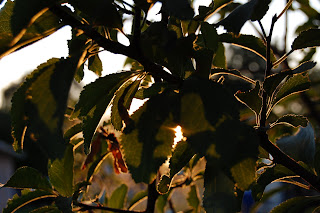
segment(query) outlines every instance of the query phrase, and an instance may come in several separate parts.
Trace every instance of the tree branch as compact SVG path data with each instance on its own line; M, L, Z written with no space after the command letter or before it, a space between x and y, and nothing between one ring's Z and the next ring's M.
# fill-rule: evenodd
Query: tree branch
M150 185L149 183L148 190L148 194L147 207L145 211L145 213L154 213L155 208L155 204L157 199L159 195L159 194L156 189L156 178Z
M106 38L99 33L91 26L87 24L83 23L75 18L69 8L65 6L55 5L49 9L60 18L67 24L74 28L82 30L85 34L96 42L100 46L111 53L124 55L138 61L138 62L144 66L145 70L150 73L155 77L161 78L169 82L174 83L180 83L183 81L177 77L172 75L164 70L161 66L151 61L144 56L140 53L136 51L136 49L129 46L126 46L118 42L113 41Z

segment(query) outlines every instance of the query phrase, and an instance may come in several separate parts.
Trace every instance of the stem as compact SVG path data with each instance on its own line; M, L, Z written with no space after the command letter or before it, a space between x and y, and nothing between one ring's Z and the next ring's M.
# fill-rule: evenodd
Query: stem
M121 213L142 213L139 211L125 210L112 208L104 206L98 205L99 206L95 206L87 204L86 204L79 202L80 203L75 203L76 206L82 207L79 211L96 210L96 209L109 211Z
M156 189L156 178L150 185L149 183L148 190L148 194L147 207L145 211L145 213L154 213L155 208L155 204L157 199L159 195L159 194Z
M62 6L57 5L50 8L50 10L54 13L60 18L67 24L74 28L82 30L85 34L96 42L100 46L112 53L117 54L121 54L131 58L137 61L144 66L145 70L150 73L155 77L160 78L172 83L180 83L183 81L177 77L172 75L164 70L161 66L153 62L148 59L143 55L130 46L126 46L118 42L112 41L106 38L99 33L89 25L81 22L75 18L69 8Z

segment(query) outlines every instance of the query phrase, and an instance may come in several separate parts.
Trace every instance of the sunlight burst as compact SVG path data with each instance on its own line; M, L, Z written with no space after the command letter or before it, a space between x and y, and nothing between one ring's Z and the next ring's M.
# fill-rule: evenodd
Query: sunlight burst
M183 136L183 134L181 126L176 126L178 127L174 128L175 134L174 142L173 144L173 148L175 147L177 143L183 140L186 140L186 137Z

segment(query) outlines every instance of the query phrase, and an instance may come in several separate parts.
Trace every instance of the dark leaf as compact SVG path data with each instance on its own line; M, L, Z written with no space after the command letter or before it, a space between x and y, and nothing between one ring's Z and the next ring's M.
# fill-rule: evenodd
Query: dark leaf
M305 127L308 125L308 119L305 117L301 115L289 114L283 116L273 123L271 126L274 126L280 124L284 124L289 125L296 128L300 126Z
M157 186L157 190L159 192L157 193L164 194L168 193L171 185L171 178L169 176L165 175L163 175L160 180Z
M312 210L315 210L320 204L320 197L318 196L312 196L310 197L295 197L288 200L284 202L272 209L273 210L269 213L285 213L290 212L290 213L309 212L315 212Z
M296 68L292 69L292 73L295 74L297 74L305 72L315 67L316 66L316 62L310 61L306 61L304 62L298 66Z
M85 152L88 153L90 152L90 146L92 138L101 119L105 111L109 105L116 91L129 79L138 73L131 72L127 71L129 72L124 72L112 74L99 78L94 82L90 84L85 86L84 90L81 93L79 101L75 107L75 111L72 117L76 117L78 116L83 118L83 132L85 140Z
M216 51L218 47L218 35L216 30L213 25L210 24L206 22L203 22L200 29L203 36L204 41L205 45L205 47L213 51L213 52L217 52Z
M254 112L257 117L260 113L260 112L262 105L262 98L260 94L261 88L259 81L256 81L256 85L254 89L247 91L249 92L240 92L238 91L235 95L240 102L244 104Z
M261 20L267 12L269 8L269 3L270 5L271 0L257 0L256 3L256 4L252 13L251 16L250 20L253 21Z
M139 89L135 95L134 98L142 99L142 100L147 98L151 98L151 97L156 95L162 92L171 85L168 84L168 82L157 82L146 88L144 87Z
M265 90L269 97L271 97L276 90L277 88L284 79L291 74L291 73L290 69L289 71L284 71L271 75L270 75L266 78L265 79L263 83L263 89Z
M300 127L298 132L295 135L283 137L276 141L276 143L281 150L294 159L298 161L302 161L308 164L312 165L313 163L314 158L315 154L315 140L314 131L311 125L310 124L306 126L308 127Z
M223 43L219 42L218 45L218 47L214 55L213 62L212 60L212 65L215 67L223 68L226 69L227 67L227 63L225 53L225 49Z
M44 175L43 175L37 170L33 168L29 167L19 167L15 172L11 178L9 179L7 183L1 186L2 187L8 187L22 189L24 188L35 189L43 190L48 192L52 192L52 187L50 183L46 178Z
M231 34L224 33L224 34L219 35L219 41L229 43L234 45L239 46L245 49L249 50L266 60L266 47L264 43L260 38L250 35L244 35L242 34L238 36L234 36ZM276 57L274 55L272 51L271 51L270 55L271 57L271 61L274 62L276 61Z
M76 124L69 128L64 134L64 138L66 142L69 142L71 139L73 137L82 131L82 125L83 124L80 123Z
M313 47L320 46L320 29L310 29L300 33L296 39L294 41L291 46L292 50L296 50L305 48L309 47Z
M70 57L69 59L51 59L47 62L39 66L32 74L28 76L26 80L17 91L12 98L12 115L13 135L15 139L15 146L16 150L22 149L23 145L24 136L30 137L30 139L36 141L44 150L51 159L63 156L66 145L63 136L62 127L64 119L64 114L66 110L68 96L76 65Z
M63 213L61 212L65 213L64 212L59 210L58 207L57 207L54 205L50 206L46 206L35 209L30 212L31 213Z
M60 195L67 197L71 197L73 193L73 167L74 163L73 150L73 146L69 145L66 150L63 158L61 159L56 159L50 166L48 172L49 177L52 184L54 188L58 191Z
M217 75L222 75L226 74L227 75L231 75L242 79L252 84L257 84L255 83L257 82L252 79L241 74L240 71L233 69L213 68L215 69L211 69L211 74L212 76Z
M62 213L70 213L74 212L72 210L72 197L64 197L60 196L55 199L55 204Z
M255 181L256 177L256 169L257 165L256 164L256 160L252 158L248 158L238 163L231 168L231 173L234 180L237 184L237 187L241 189L243 191L248 190L251 184Z
M92 180L93 176L94 173L97 172L100 167L102 163L106 158L108 154L109 153L104 153L106 154L101 155L98 159L93 162L89 168L87 175L87 181L90 182Z
M134 205L138 204L141 200L147 197L148 193L147 191L141 191L136 194L134 196L131 200L129 205L128 209L131 209Z
M48 198L54 198L57 196L48 192L39 190L31 191L27 190L23 190L21 194L21 195L22 196L14 195L12 199L8 201L7 206L7 207L3 209L3 213L11 213L17 211L24 206L29 203L31 203L38 200Z

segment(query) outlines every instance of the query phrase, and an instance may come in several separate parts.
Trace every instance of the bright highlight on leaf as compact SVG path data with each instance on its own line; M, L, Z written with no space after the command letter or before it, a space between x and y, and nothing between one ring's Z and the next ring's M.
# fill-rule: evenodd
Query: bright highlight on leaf
M172 147L173 147L174 149L177 144L178 143L183 140L184 141L186 141L186 137L183 136L183 134L181 126L178 125L175 129L174 127L175 135L174 142Z

